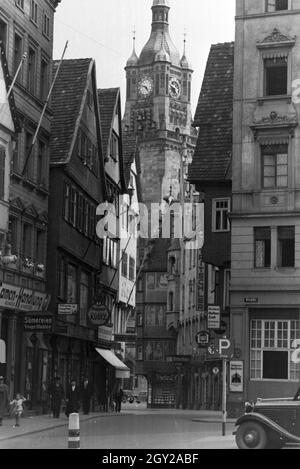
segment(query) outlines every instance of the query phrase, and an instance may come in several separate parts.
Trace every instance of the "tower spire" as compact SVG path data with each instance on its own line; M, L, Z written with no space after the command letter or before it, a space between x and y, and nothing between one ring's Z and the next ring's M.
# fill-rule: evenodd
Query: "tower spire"
M130 67L138 65L138 57L136 53L135 47L136 41L136 28L134 24L134 30L132 31L133 37L133 49L131 57L128 59L126 67Z
M191 68L186 56L186 48L187 36L186 27L184 30L184 41L183 55L181 59L181 67L186 69L190 69Z

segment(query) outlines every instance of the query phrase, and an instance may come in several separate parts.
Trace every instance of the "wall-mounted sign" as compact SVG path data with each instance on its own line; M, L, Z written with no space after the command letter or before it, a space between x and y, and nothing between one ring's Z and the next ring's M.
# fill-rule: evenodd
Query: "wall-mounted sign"
M78 305L76 304L59 304L58 307L58 314L63 315L73 315L77 313L78 311Z
M209 342L209 332L207 331L201 331L197 333L195 338L196 342L199 346L200 347L207 347L207 346Z
M29 312L41 312L47 309L49 302L50 298L48 294L34 291L24 288L21 292L19 298L18 304L18 308L22 311Z
M0 307L28 312L41 312L47 310L50 300L50 296L46 293L40 292L3 283L0 283Z
M88 314L88 318L91 324L97 326L104 326L109 322L110 318L110 312L106 305L102 304L95 304L89 309Z
M9 309L16 309L19 296L21 289L22 288L2 283L0 287L0 307L6 308Z
M221 315L219 306L208 306L208 329L220 329L220 317Z
M248 297L246 298L244 298L244 303L254 304L258 303L258 298L254 298Z
M5 362L6 364L6 344L4 340L0 340L0 363L4 364Z
M229 373L230 375L230 382L229 389L230 387L230 392L238 392L242 393L244 390L244 365L243 361L230 361Z
M191 355L176 355L172 356L168 356L166 357L166 361L170 363L189 363L191 360Z
M26 316L24 319L24 330L28 332L31 332L52 331L52 328L53 320L52 316L48 316L34 315L36 316L31 315L30 316Z
M205 264L203 263L202 256L202 251L200 248L199 253L198 259L197 280L197 310L200 314L204 314L205 306Z
M98 328L98 340L99 340L107 342L112 342L113 340L113 328L109 326L101 326L99 327Z

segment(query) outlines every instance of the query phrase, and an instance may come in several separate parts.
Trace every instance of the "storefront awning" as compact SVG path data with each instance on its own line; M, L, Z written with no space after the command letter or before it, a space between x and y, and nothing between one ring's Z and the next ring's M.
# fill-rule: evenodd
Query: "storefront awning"
M0 363L6 363L6 345L4 341L2 340L0 340Z
M97 353L103 358L112 366L115 368L116 372L116 378L130 378L130 369L117 357L113 351L104 349L96 348Z

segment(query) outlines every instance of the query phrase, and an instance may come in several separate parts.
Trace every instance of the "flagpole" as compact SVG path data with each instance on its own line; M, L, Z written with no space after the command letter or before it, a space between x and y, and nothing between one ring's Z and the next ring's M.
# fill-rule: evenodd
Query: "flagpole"
M20 71L23 65L23 64L27 57L27 53L25 52L22 57L17 70L14 77L12 82L10 86L7 95L7 97L8 99L13 89Z
M30 157L40 129L44 115L46 111L52 92L58 75L65 55L68 45L68 41L67 41L61 58L58 66L51 86L46 100L44 106L37 128L35 133L29 150L26 159L23 169L22 174L24 176L27 165Z

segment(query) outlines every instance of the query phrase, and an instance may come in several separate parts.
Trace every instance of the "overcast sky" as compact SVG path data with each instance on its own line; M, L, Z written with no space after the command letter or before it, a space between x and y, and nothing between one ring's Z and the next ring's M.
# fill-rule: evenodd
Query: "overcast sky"
M98 86L102 88L120 87L122 95L122 112L124 112L125 88L125 65L132 52L132 31L136 28L136 49L138 56L150 36L152 15L151 8L154 0L62 0L55 15L54 59L60 58L66 41L70 40L65 58L76 58L91 57L96 59ZM194 69L192 104L194 113L200 90L207 58L211 44L234 41L234 28L235 0L211 0L207 2L203 0L170 0L171 9L170 14L170 35L181 54L183 50L183 41L184 29L187 34L187 56Z

